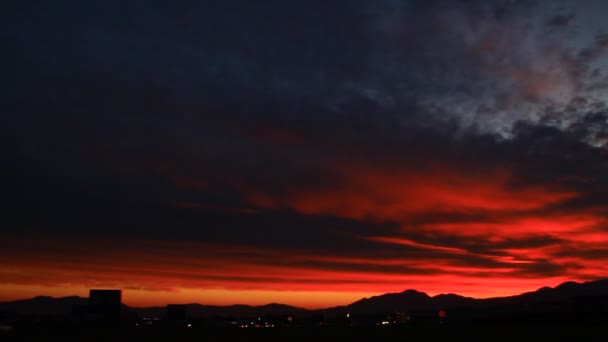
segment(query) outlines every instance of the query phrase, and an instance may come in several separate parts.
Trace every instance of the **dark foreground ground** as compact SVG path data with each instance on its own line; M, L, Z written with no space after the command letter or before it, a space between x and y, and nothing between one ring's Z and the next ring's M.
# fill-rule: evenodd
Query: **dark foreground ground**
M573 323L560 322L556 324L550 322L538 323L487 322L482 324L452 325L447 324L437 325L410 325L367 327L301 327L257 329L220 328L132 327L86 327L82 326L67 328L50 327L48 326L0 332L0 341L169 341L173 342L182 341L309 341L313 342L330 341L507 341L511 340L532 341L608 341L608 325L599 323L571 322Z

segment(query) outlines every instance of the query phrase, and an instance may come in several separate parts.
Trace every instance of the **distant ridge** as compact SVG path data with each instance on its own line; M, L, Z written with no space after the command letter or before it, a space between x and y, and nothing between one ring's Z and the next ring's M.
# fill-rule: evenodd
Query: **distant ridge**
M46 296L37 296L37 297L9 302L0 302L0 312L4 312L22 314L51 315L64 315L71 314L73 305L83 304L87 303L89 299L76 296L70 296L57 298Z
M547 287L513 296L478 299L452 294L441 294L432 297L425 293L410 289L397 293L389 293L358 300L348 305L314 310L310 310L282 304L273 303L259 306L241 305L217 306L194 303L186 305L188 313L191 317L198 318L227 317L258 317L268 315L276 316L293 315L302 317L315 315L332 316L341 316L347 313L355 315L374 315L386 313L403 312L410 314L432 314L440 310L476 310L480 309L509 312L559 310L571 310L579 308L584 303L586 310L608 310L608 279L580 283L574 282L565 282L553 288ZM87 303L87 298L72 296L58 298L39 296L34 298L0 303L0 313L11 313L29 315L70 315L74 305ZM141 316L164 317L166 310L164 306L142 308L123 306L125 310L137 313Z

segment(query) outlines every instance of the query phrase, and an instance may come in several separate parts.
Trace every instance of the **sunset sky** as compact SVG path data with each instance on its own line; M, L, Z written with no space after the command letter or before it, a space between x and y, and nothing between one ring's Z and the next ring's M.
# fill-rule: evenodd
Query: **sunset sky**
M608 1L461 0L245 1L57 1L17 1L2 11L2 102L1 137L0 302L37 296L87 295L89 288L121 288L127 305L142 306L197 302L203 304L266 304L274 301L312 309L347 304L364 297L414 288L429 294L452 293L481 298L516 294L566 282L608 278Z

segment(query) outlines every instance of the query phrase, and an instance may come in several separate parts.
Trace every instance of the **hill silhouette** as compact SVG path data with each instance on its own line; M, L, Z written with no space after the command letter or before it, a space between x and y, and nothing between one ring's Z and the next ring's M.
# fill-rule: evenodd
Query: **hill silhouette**
M0 302L0 312L14 313L19 314L53 315L63 315L70 314L74 305L82 305L87 303L89 299L76 296L70 296L57 298L48 296L37 296L37 297L9 302Z
M249 317L294 315L299 317L314 316L341 316L348 313L354 315L375 315L388 313L401 312L413 315L424 315L433 314L441 310L463 314L479 311L498 315L505 314L541 314L549 312L569 312L580 311L589 313L608 312L608 279L580 283L566 282L555 287L543 287L535 291L523 293L519 295L481 299L461 296L457 294L441 294L432 297L425 293L410 289L397 293L389 293L358 300L348 305L312 310L276 303L258 306L242 305L218 306L194 303L186 305L188 315L194 318L229 317ZM34 298L0 303L0 313L48 315L70 315L73 305L87 304L87 298L72 296L58 298L39 296ZM166 306L148 307L130 307L123 304L123 309L145 317L164 317L166 310Z

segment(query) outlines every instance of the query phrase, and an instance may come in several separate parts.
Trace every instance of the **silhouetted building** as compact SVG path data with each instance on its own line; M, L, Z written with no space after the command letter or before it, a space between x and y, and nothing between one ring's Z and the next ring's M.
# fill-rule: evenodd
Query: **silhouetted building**
M184 321L188 318L187 315L187 305L181 304L170 304L168 305L167 306L167 319L173 321Z
M88 309L89 314L100 317L119 317L121 313L121 290L93 289L91 289L89 294Z

